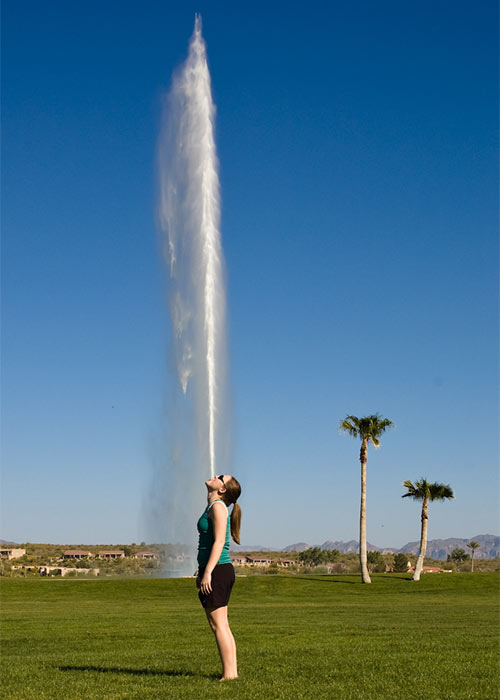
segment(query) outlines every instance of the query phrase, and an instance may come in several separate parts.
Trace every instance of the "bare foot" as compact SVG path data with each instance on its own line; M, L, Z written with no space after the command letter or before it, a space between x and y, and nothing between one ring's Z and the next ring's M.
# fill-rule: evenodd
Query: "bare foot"
M238 679L238 676L229 676L227 677L221 677L219 680L219 682L221 682L229 680L233 680Z

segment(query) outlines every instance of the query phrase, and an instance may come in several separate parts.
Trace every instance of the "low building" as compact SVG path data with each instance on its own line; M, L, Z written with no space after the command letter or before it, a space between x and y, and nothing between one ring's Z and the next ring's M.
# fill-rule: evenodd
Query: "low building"
M269 567L275 561L272 559L264 557L251 556L246 557L248 565L251 565L261 567Z
M452 569L442 569L438 566L423 566L422 570L422 574L425 573L452 573ZM409 573L414 573L415 569L414 565L410 565L409 569Z
M296 560L283 558L270 558L262 556L251 556L236 554L230 554L231 561L234 565L243 566L255 566L265 568L265 567L274 566L287 568L297 564Z
M230 554L230 558L231 562L233 565L244 566L248 564L246 555L242 555Z
M159 558L157 553L153 552L141 551L143 552L138 552L134 555L136 559L149 560L155 560Z
M19 558L26 554L26 550L21 548L2 548L0 551L0 558L8 559L9 560Z
M122 550L103 550L98 552L98 556L102 559L120 559L125 558L125 552Z
M63 558L76 559L87 559L93 556L92 552L85 550L78 550L66 550L63 554Z
M282 558L278 558L271 561L274 561L272 562L277 564L277 566L285 567L289 567L297 563L295 560Z

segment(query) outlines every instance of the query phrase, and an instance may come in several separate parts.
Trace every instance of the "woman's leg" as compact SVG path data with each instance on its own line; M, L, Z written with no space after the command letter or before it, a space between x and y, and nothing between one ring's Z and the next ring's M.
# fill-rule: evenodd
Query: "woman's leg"
M227 610L227 606L223 606L215 609L206 609L206 613L209 624L215 636L223 668L222 679L233 679L238 677L237 670L236 648L235 641L228 623Z

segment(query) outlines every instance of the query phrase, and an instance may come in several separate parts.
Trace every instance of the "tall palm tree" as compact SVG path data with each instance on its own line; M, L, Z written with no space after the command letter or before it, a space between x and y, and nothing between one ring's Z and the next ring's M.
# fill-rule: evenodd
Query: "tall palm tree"
M428 509L429 501L453 499L454 495L453 491L449 485L438 483L429 483L426 479L422 478L414 483L409 480L403 482L403 486L407 488L407 493L402 495L403 498L410 497L416 500L422 501L421 518L421 525L420 548L419 553L412 580L419 581L424 561L427 545Z
M371 583L367 565L366 532L366 468L368 443L371 442L375 448L380 447L380 437L388 427L394 426L392 420L381 418L377 413L366 417L360 418L355 416L349 415L340 423L339 429L348 432L352 437L361 439L360 457L361 469L361 493L360 516L360 535L359 546L360 566L363 583Z
M475 571L474 570L474 558L475 550L479 548L480 544L476 541L470 541L467 545L467 547L471 549L471 572Z

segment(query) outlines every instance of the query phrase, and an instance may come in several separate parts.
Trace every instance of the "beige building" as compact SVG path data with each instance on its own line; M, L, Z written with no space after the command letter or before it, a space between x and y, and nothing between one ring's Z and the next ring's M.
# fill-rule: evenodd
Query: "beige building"
M158 559L158 554L154 552L150 552L142 551L143 552L138 552L135 554L135 558L138 559L143 559L151 560Z
M63 554L63 558L78 559L84 559L92 557L94 555L90 551L82 550L66 550Z
M2 548L0 551L0 558L4 558L9 560L19 558L26 554L26 550L21 548Z
M238 555L230 554L231 563L234 565L244 566L248 564L246 555Z
M98 552L99 558L104 559L120 559L125 558L125 552L122 550L103 550Z
M295 560L282 558L271 558L259 556L251 556L231 555L231 560L233 564L250 566L254 566L266 568L272 565L275 566L287 568L297 563Z
M295 560L282 558L280 558L273 560L277 565L278 566L285 567L289 567L297 563Z
M261 567L269 567L273 563L274 559L263 557L253 556L251 557L246 557L247 563L250 565Z

